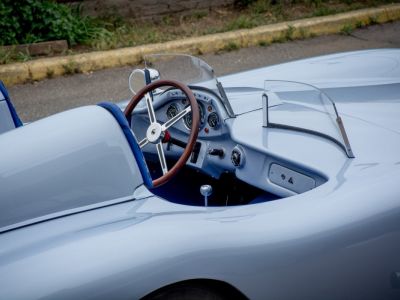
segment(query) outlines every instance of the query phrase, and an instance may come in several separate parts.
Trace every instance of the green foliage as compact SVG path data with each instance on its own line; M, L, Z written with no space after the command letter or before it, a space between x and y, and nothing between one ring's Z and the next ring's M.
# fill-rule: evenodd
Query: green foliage
M0 31L2 34L0 41L0 45L31 43L35 42L52 40L65 39L72 45L79 43L87 43L92 37L100 33L105 30L97 26L93 19L86 17L81 17L79 9L73 10L69 7L50 0L2 0L0 3Z
M341 34L346 35L351 35L352 31L353 33L354 27L354 26L350 24L348 24L344 25L341 29Z
M224 48L224 50L229 51L233 51L239 49L239 46L234 42L229 42Z
M227 31L241 29L246 29L254 27L258 25L259 25L259 20L255 17L257 16L252 16L240 15L239 17L231 21L226 25L226 29Z
M299 39L305 39L311 37L312 37L312 33L309 32L308 29L306 29L302 27L299 30Z
M74 61L70 60L69 60L67 64L62 65L62 66L64 70L67 75L71 75L73 74L80 73L81 71L78 65ZM49 75L48 73L47 75Z
M9 63L13 60L12 53L11 51L7 51L1 48L0 49L0 64L5 64Z
M270 44L266 41L259 41L258 45L262 47L265 47L269 45Z
M293 40L293 36L295 31L295 27L291 26L293 25L288 25L288 27L286 31L285 32L285 39L288 40Z
M20 51L15 48L15 46L13 46L9 48L4 48L0 47L0 65L9 63L17 61L18 62L24 62L30 60L32 57L25 51Z
M338 12L338 10L337 9L325 6L320 6L314 11L312 15L315 16L324 16L334 14Z
M374 25L379 23L378 20L379 19L375 16L369 18L369 23L370 25Z
M17 17L13 13L13 9L9 3L8 5L7 1L0 1L0 30L1 34L0 45L9 44L14 44L16 40L17 33L20 29L19 23Z
M284 21L314 16L321 16L394 2L400 2L400 0L289 0L236 0L236 9L227 9L223 11L197 11L179 18L175 16L166 16L157 22L124 19L114 10L110 9L107 14L97 18L83 17L78 6L73 9L68 6L59 4L54 0L0 0L0 45L18 44L60 39L66 39L71 46L78 45L80 47L70 47L69 54L89 50L103 50L154 43L159 43L171 40L248 28ZM258 46L266 46L274 42L283 42L297 38L303 38L314 37L313 33L305 29L288 26L287 30L283 31L281 35L267 41L260 41ZM0 64L31 59L28 53L22 52L15 47L0 48ZM363 24L359 23L343 26L341 33L348 35L357 27L378 23L377 17L372 17ZM77 66L67 62L64 67L66 72L71 74L82 71ZM241 44L229 43L220 51L231 51L241 48ZM53 77L54 73L49 70L48 77Z
M234 42L230 42L226 44L223 47L217 51L216 53L220 54L221 53L234 51L239 49L240 47L239 45Z

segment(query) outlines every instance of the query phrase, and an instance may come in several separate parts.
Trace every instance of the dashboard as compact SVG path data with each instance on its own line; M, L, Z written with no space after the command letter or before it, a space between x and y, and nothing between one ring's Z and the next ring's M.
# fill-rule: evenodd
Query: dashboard
M209 92L203 91L196 91L194 94L197 101L200 114L200 119L199 138L210 138L222 135L227 131L224 128L224 120L226 116L222 110L218 101L217 100L217 96ZM165 122L172 118L187 107L189 103L185 95L180 91L176 90L172 90L166 92L160 96L157 107L155 107L156 111L156 118L161 122ZM192 123L192 114L189 113L173 126L175 130L178 130L185 134L189 133Z
M228 172L235 173L238 178L252 185L280 196L287 196L310 190L326 181L325 177L311 169L306 169L300 164L283 159L275 154L269 147L265 148L263 144L265 130L262 126L262 109L234 118L229 118L218 96L208 89L202 89L192 88L195 97L200 110L200 121L199 132L196 144L187 165L202 171L212 177L219 178L222 173ZM157 121L161 123L165 123L185 109L189 104L186 96L180 90L172 89L154 95L155 100L153 104ZM192 116L190 112L168 129L170 136L184 143L180 144L164 143L164 151L167 158L177 158L182 154L184 145L187 141L192 123ZM146 107L141 106L132 117L132 127L137 137L140 141L149 124L148 116ZM148 158L152 156L157 160L156 148L150 145L143 149ZM248 126L252 123L256 126Z

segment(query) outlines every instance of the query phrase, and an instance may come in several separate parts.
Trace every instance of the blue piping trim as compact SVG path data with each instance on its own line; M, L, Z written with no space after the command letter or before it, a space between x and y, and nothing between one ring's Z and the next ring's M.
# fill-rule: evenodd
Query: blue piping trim
M146 163L142 152L132 131L131 130L127 120L125 116L121 110L116 104L108 102L102 102L97 104L98 106L102 107L112 114L120 126L125 136L137 162L140 171L143 178L144 184L149 188L153 187L152 181L149 170Z
M14 124L15 127L19 127L23 126L23 124L18 115L14 107L11 102L9 95L5 86L3 82L0 79L0 91L3 95L5 99L12 117Z

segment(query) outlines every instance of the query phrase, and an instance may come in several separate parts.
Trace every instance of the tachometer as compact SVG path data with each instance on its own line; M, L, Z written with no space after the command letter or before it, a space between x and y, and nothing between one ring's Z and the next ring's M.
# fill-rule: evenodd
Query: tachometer
M166 114L169 120L170 119L174 117L178 114L179 110L178 106L175 104L171 104L167 109Z
M215 128L218 127L219 123L219 117L217 113L215 112L211 112L213 113L209 114L208 118L207 122L208 120L208 124L211 128Z

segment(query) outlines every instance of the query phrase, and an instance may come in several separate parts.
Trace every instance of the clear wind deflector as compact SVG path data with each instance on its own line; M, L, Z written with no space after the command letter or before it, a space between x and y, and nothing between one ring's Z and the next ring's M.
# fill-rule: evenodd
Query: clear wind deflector
M183 54L153 54L144 56L145 64L146 69L154 69L158 71L161 79L176 80L191 86L198 85L214 90L220 97L223 105L227 113L230 117L234 117L234 113L222 85L217 78L212 67L202 60L194 56Z
M314 86L303 83L290 81L266 80L264 83L264 91L263 100L266 104L264 114L264 126L274 128L289 129L314 134L333 141L341 147L349 158L354 158L350 143L345 130L343 122L332 99L321 90Z

